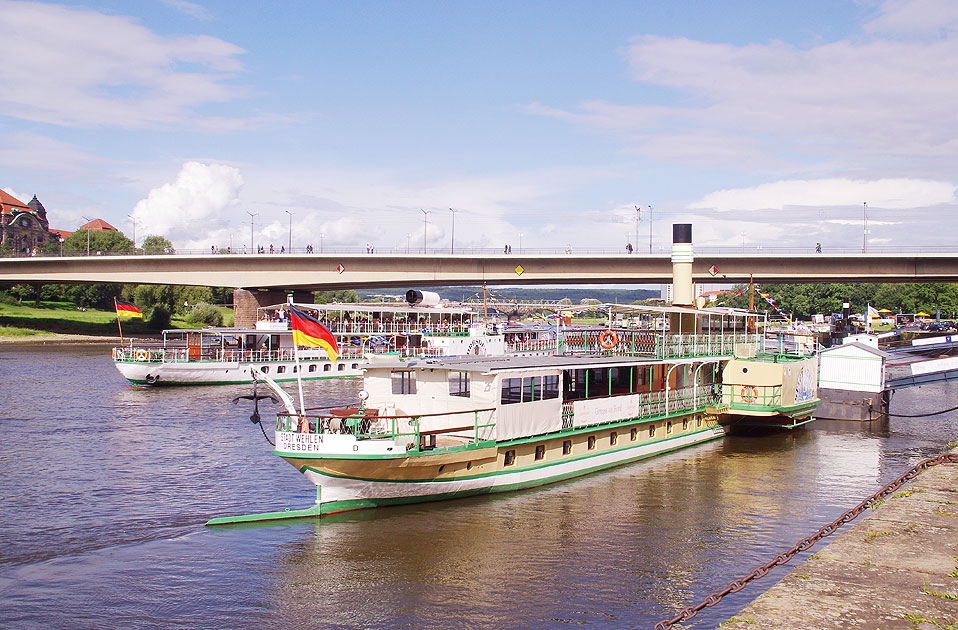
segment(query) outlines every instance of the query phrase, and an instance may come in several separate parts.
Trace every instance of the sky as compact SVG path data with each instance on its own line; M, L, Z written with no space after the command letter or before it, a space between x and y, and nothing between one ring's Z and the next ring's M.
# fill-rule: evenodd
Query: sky
M105 219L129 236L162 235L181 250L256 244L361 251L370 242L378 253L482 248L553 251L649 251L668 252L672 223L691 222L696 247L807 248L821 242L824 252L954 248L958 155L958 3L948 0L705 2L572 1L390 2L103 1L53 3L0 0L0 187L25 202L37 194L55 228L73 230L91 216Z

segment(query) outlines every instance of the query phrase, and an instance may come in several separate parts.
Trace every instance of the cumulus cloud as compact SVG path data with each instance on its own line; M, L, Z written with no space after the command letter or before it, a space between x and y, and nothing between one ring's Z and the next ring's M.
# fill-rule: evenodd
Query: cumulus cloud
M890 209L903 209L923 207L954 202L956 198L956 186L949 182L909 179L854 180L838 178L813 180L790 180L773 182L747 188L732 189L715 191L687 205L688 209L713 209L720 212L737 211L778 210L796 206L855 206L867 202L869 206Z
M235 210L243 180L237 168L217 163L205 164L197 162L186 162L182 167L175 181L151 190L147 197L136 204L132 214L137 221L139 235L157 234L167 238L178 248L205 249L211 244L224 245L224 238L230 231L231 219L229 211Z
M16 1L0 1L0 21L4 26L4 55L0 70L0 82L4 87L0 100L0 114L27 120L59 125L89 127L106 126L140 128L168 124L203 125L203 118L195 112L202 105L232 101L244 96L245 91L230 82L244 69L238 58L243 49L212 36L161 36L129 17L108 15L84 8ZM222 120L215 120L215 127L229 126Z
M864 25L865 31L872 32L911 35L938 35L958 27L958 5L952 0L886 0L882 3L878 16Z

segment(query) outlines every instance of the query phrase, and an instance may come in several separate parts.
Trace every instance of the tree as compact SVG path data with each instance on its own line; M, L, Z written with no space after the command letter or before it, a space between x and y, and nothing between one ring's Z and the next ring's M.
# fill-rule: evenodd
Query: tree
M175 253L172 243L164 237L156 235L148 235L143 241L141 246L144 254L171 254Z
M315 303L321 304L334 303L357 303L360 301L358 296L354 290L341 290L337 291L319 291L313 292Z
M110 230L104 231L97 231L89 230L89 251L91 255L97 252L119 254L133 252L133 245L132 241L119 232ZM87 253L87 246L88 230L78 230L65 239L63 246L64 253L74 255Z

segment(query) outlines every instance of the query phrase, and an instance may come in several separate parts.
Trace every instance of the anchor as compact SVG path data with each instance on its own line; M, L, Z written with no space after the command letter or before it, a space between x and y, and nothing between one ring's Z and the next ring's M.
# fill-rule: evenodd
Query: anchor
M253 394L237 396L232 400L233 404L237 404L241 400L254 400L254 407L253 412L249 418L252 423L257 424L261 424L261 417L258 408L258 402L262 399L268 399L274 404L280 403L280 400L271 394L259 395L257 391L258 380L253 380Z

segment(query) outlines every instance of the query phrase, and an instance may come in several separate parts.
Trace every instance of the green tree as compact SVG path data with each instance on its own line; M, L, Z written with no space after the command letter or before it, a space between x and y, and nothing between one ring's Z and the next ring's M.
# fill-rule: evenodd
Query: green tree
M340 290L336 291L319 291L313 292L315 303L321 304L334 303L357 303L360 301L358 296L354 290Z
M175 251L170 241L163 237L158 235L148 235L143 241L141 245L143 253L152 255L159 254L173 254Z
M98 252L116 254L133 253L133 242L120 232L110 230L106 231L78 230L65 239L63 246L64 254L74 255L87 253L87 239L89 234L89 252L92 256Z

